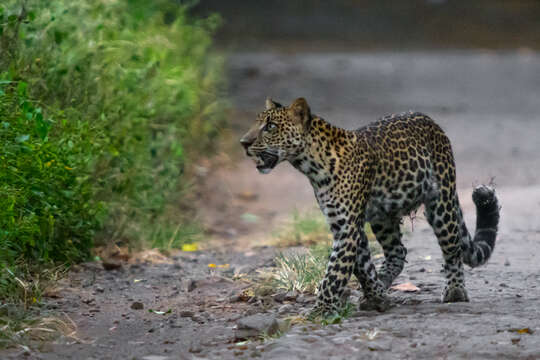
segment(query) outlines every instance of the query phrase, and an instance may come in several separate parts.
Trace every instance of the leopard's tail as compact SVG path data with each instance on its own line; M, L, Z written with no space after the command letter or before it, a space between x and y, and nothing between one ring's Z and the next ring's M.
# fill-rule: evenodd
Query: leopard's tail
M472 198L476 206L477 211L476 228L474 238L471 238L467 230L462 236L463 259L464 263L472 267L476 267L485 264L490 257L494 249L495 245L500 215L500 207L495 192L494 188L484 185L476 187L473 191ZM463 222L461 229L466 229Z

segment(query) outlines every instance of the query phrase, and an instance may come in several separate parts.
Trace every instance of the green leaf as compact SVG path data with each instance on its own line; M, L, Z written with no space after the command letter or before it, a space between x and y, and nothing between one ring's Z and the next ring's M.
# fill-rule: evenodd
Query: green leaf
M18 84L17 89L18 93L21 97L25 97L26 95L27 86L28 84L26 82L22 81L21 80Z
M15 139L16 142L18 143L22 143L28 141L30 137L28 134L24 134L24 135L17 136Z
M36 126L35 128L37 133L42 140L44 140L47 136L49 131L50 125L48 122L43 119L43 116L41 112L41 109L38 108L35 113L35 120Z

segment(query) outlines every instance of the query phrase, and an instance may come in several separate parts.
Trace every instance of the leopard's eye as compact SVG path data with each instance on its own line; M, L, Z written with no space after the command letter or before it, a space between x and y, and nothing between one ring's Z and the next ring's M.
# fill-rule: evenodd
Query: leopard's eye
M272 130L276 129L277 125L275 123L269 122L265 125L264 130L267 131L274 131Z

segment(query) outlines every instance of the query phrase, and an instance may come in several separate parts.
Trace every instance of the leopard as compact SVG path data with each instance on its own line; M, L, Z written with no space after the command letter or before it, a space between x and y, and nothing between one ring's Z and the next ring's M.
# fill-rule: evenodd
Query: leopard
M241 145L260 173L267 174L280 163L286 161L308 178L319 206L326 219L333 237L331 252L324 276L318 287L315 304L311 310L310 315L326 315L339 312L343 305L344 292L352 275L356 277L364 294L358 306L360 310L385 311L393 306L388 290L403 269L406 262L407 250L402 241L401 223L403 218L423 206L425 218L433 230L442 251L444 275L446 279L441 298L442 302L468 302L469 298L465 285L464 264L472 268L485 264L494 251L500 215L499 202L492 184L475 186L471 195L476 208L476 230L472 237L465 223L456 188L456 168L450 140L441 127L427 115L412 111L384 116L373 122L354 130L340 128L313 114L306 100L300 97L287 107L267 97L264 110L258 114L254 124L240 140ZM382 248L384 259L378 269L373 263L364 226L366 222L370 223L373 234Z

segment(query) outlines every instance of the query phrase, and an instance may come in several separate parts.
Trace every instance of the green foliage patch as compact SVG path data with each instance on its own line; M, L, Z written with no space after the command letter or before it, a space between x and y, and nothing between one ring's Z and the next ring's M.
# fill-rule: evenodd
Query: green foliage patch
M222 82L222 60L210 52L211 36L219 24L219 18L190 19L187 8L167 0L51 0L5 0L0 6L0 300L4 299L11 277L6 270L14 271L20 261L33 263L74 262L87 259L95 242L117 241L133 246L171 247L195 240L201 233L193 223L189 206L178 206L188 194L191 185L185 170L196 156L210 151L222 123L219 113Z

